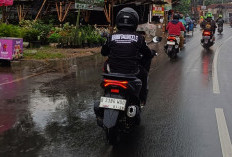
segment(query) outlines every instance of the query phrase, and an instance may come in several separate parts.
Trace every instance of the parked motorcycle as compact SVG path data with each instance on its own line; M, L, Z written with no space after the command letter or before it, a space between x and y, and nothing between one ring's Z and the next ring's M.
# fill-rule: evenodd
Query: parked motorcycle
M173 59L177 58L177 53L179 53L180 49L179 45L180 43L180 37L178 36L168 36L167 41L167 43L165 47L166 51L166 54L171 58L169 59Z
M213 33L210 31L204 30L202 34L201 44L204 48L208 49L214 44L215 40Z
M130 133L136 126L140 124L141 105L141 101L139 97L142 86L142 81L136 77L136 74L132 74L126 75L128 74L110 73L103 73L103 79L101 85L104 91L104 95L100 98L100 102L96 102L94 105L94 110L96 117L98 125L103 128L106 134L106 137L110 145L116 144L121 134ZM156 37L152 40L157 43L163 39L160 37Z

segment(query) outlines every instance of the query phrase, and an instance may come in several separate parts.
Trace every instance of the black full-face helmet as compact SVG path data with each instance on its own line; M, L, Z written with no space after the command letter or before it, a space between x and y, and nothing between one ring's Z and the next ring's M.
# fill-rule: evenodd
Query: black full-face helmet
M117 13L116 21L116 25L119 30L124 29L134 31L136 30L139 22L139 16L137 12L134 9L127 7L119 11L118 15Z
M174 13L173 15L173 19L178 20L179 20L180 16L178 13Z

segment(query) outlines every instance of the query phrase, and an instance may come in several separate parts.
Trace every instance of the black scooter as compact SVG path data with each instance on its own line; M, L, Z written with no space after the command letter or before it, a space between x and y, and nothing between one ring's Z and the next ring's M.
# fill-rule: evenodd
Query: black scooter
M94 110L96 117L98 125L104 129L108 143L112 145L116 144L121 134L130 133L136 126L140 124L141 106L141 101L139 97L142 86L142 81L136 77L136 74L130 74L130 75L115 73L103 73L103 79L101 83L101 87L102 87L104 91L104 95L100 98L100 102L95 102L94 106ZM157 43L163 39L160 37L156 37L152 40Z

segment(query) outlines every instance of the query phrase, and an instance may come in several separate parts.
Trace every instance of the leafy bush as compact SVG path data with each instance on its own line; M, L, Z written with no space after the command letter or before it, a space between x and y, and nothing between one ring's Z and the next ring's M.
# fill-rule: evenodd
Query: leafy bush
M23 28L29 29L33 27L33 25L37 22L33 20L23 20L21 21L20 21L19 25Z
M1 23L0 26L0 37L17 37L21 38L23 35L23 34L20 29L20 27L12 25L8 24L10 25L4 24L6 23Z
M20 23L20 26L24 29L28 30L33 29L32 31L26 31L27 33L26 37L28 41L28 34L30 37L30 34L32 35L31 38L33 36L32 34L39 36L40 40L41 40L42 44L46 44L48 41L48 35L51 30L52 26L50 25L44 24L43 22L39 21L22 20ZM38 34L40 35L37 35L37 31L40 33ZM36 31L34 30L38 30Z
M40 22L36 22L38 23L33 23L35 24L31 27L39 31L40 32L39 37L40 35L40 39L43 44L46 44L48 41L48 35L51 30L52 26L51 25L47 25Z
M106 38L104 38L100 36L99 38L99 42L100 44L104 44L106 42Z
M38 41L39 40L40 32L36 29L32 28L30 29L24 29L24 38L23 36L24 41L30 42L31 41Z
M64 24L63 28L60 28L56 27L52 28L49 36L49 42L55 42L59 41L62 48L62 45L73 46L80 46L83 44L91 44L89 45L96 44L102 44L105 42L105 38L102 38L100 34L102 32L95 30L97 29L92 26L88 25L89 26L82 26L77 29L73 26L68 23Z
M58 42L61 37L61 35L57 33L54 33L50 35L48 39L49 43L58 43Z

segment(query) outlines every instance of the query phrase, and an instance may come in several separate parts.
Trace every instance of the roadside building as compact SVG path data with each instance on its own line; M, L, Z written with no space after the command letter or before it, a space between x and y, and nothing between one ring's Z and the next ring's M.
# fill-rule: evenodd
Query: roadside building
M75 23L78 10L79 8L81 13L80 23L84 24L111 25L113 26L115 23L115 19L118 11L125 7L131 7L137 11L140 17L140 24L149 23L160 23L160 21L165 21L165 14L172 8L172 4L178 2L179 0L125 0L94 0L93 3L102 3L99 6L86 4L93 1L79 0L14 0L13 6L6 8L5 16L8 22L16 24L24 19L30 20L34 20L41 19L49 21L54 21L61 24L66 22L70 22L75 25ZM77 4L83 4L80 9Z
M219 17L218 16L221 14L222 15L224 20L226 21L224 22L229 22L229 18L230 20L232 17L232 3L227 3L225 4L214 4L207 6L207 11L212 13L213 14L215 19Z

